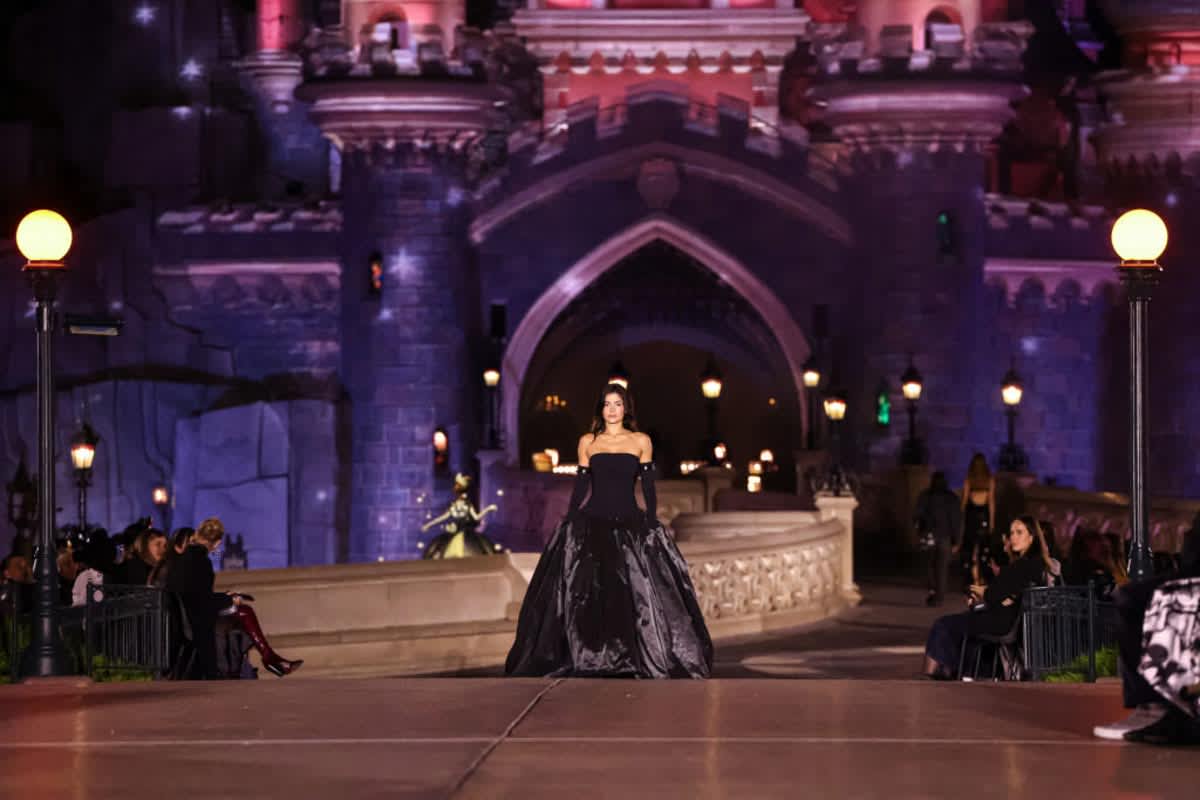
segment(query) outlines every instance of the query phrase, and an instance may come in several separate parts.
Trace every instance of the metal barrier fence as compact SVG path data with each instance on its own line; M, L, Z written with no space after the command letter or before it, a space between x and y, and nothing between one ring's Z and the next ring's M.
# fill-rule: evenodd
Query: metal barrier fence
M1116 644L1117 616L1114 604L1098 599L1093 585L1083 586L1045 587L1027 589L1022 600L1023 655L1026 671L1033 680L1041 680L1047 673L1068 667L1082 656L1087 656L1087 680L1096 680L1096 652L1104 647Z
M155 587L105 584L101 586L89 585L84 618L85 646L85 662L88 666L88 674L94 677L97 670L112 672L148 672L156 676L166 671L170 665L170 619L167 612L165 592Z
M140 676L150 678L160 676L171 666L171 618L168 612L166 593L155 587L111 585L89 585L86 605L81 607L58 607L54 615L74 673L100 679ZM33 613L14 603L0 626L0 650L6 657L10 678L15 678L23 651L30 645Z

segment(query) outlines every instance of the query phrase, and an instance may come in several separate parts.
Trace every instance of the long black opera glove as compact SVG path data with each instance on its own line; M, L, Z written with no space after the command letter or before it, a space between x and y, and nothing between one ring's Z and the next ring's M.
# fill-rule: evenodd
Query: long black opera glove
M567 514L567 519L577 519L580 507L590 488L591 476L591 471L589 467L585 466L580 466L577 471L575 481L569 503Z
M655 476L656 468L654 462L640 463L640 473L642 490L645 502L645 509L648 522L652 525L657 524L657 501L655 485Z

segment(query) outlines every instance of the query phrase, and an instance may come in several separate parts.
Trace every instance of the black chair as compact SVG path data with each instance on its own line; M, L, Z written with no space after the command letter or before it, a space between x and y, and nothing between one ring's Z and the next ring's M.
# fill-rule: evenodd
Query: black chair
M1021 680L1022 662L1020 649L1021 637L1022 615L1018 613L1010 630L1003 634L969 634L963 638L957 674L960 680L967 680L964 668L968 649L973 642L975 646L975 658L970 680L978 680L983 647L990 646L993 654L990 677L994 681L1002 679L1008 681ZM1003 672L997 672L1002 664Z

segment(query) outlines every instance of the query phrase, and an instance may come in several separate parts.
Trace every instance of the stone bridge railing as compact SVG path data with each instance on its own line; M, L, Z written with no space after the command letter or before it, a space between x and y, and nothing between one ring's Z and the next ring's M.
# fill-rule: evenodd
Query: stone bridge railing
M1034 485L1023 489L1025 511L1039 519L1049 521L1054 525L1057 548L1066 553L1076 532L1081 529L1091 529L1119 534L1124 540L1130 536L1129 502L1127 495L1108 492L1091 493L1070 489ZM1149 537L1152 548L1156 551L1176 553L1180 550L1184 535L1192 526L1194 520L1200 512L1200 500L1159 498L1151 500Z
M255 596L256 609L279 652L306 660L305 674L315 677L422 674L477 668L499 668L512 642L520 606L538 558L538 553L503 553L492 556L445 560L374 563L219 573L217 589L245 591ZM852 498L819 499L819 512L723 512L679 515L674 519L679 545L689 565L705 617L715 640L824 619L860 599L852 579Z

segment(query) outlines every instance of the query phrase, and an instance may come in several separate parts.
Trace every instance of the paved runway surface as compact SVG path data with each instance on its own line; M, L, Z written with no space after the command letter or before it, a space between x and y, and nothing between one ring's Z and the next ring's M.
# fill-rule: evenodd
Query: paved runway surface
M973 684L890 681L717 679L705 682L565 681L463 678L320 681L298 677L257 682L81 685L69 682L0 688L0 783L7 797L141 800L165 798L522 798L956 798L1195 798L1200 752L1101 742L1090 737L1092 725L1122 716L1116 685Z

